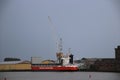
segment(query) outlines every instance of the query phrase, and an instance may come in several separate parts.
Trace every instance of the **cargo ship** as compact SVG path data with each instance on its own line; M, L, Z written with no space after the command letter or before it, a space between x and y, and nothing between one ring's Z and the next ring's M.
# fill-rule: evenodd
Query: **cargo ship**
M32 71L75 71L79 70L78 66L74 64L73 58L73 54L71 54L70 49L70 47L68 53L69 54L64 55L62 51L62 38L60 38L60 40L58 44L58 48L57 46L58 50L56 54L57 60L57 61L53 63L49 62L51 63L41 63L41 59L39 58L31 58L31 63L32 61L31 66Z
M32 71L77 71L78 69L78 67L74 65L70 65L62 66L58 64L48 64L50 65L46 64L48 65L40 64L36 64L38 65L35 64L33 65L32 66Z
M65 56L63 56L63 53L57 53L57 57L58 61L57 59L58 62L54 63L49 63L45 64L41 63L38 63L37 60L32 59L32 63L33 62L31 66L32 71L75 71L79 70L77 64L76 66L73 62L73 55L72 54ZM38 61L39 61L39 60L38 59ZM37 63L36 64L36 62L37 62Z

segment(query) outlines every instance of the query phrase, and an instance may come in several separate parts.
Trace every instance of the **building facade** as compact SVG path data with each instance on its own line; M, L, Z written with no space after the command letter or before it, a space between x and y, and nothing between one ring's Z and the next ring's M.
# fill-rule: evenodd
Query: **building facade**
M119 45L116 49L115 47L115 54L116 66L116 71L120 71L120 47Z

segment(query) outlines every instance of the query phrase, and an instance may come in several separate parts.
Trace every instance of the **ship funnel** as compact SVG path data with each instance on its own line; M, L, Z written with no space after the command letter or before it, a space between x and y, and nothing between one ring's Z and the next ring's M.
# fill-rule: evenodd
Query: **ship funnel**
M70 64L73 64L73 56L75 55L70 54L69 56L70 58L70 62L69 60Z

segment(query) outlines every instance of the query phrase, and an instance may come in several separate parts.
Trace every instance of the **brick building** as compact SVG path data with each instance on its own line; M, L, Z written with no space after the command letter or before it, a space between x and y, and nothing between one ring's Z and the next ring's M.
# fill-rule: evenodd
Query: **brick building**
M96 60L94 65L95 69L95 70L100 71L120 71L120 47L119 45L116 49L115 47L115 58L105 58Z
M120 47L119 45L116 49L115 47L115 58L116 62L115 67L116 65L116 71L120 71Z
M104 59L98 60L96 61L94 65L95 65L95 70L100 71L115 71L116 67L115 69L115 59L113 58L102 58Z

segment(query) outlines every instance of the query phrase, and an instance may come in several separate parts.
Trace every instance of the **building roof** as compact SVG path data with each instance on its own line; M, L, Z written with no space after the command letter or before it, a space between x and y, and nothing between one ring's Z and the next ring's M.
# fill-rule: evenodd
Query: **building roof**
M3 62L0 62L0 64L28 64L32 62L29 61L7 61Z
M8 61L4 62L0 62L0 64L17 64L23 62L21 61Z

